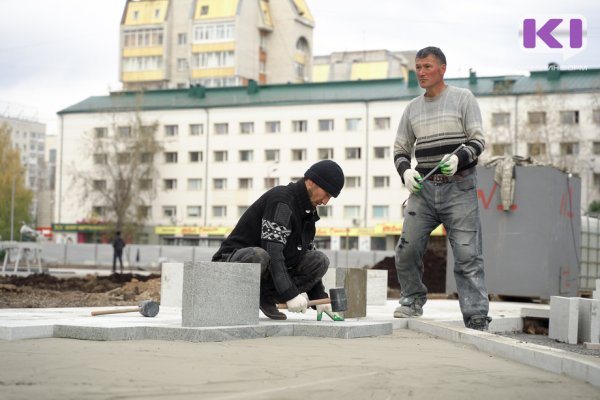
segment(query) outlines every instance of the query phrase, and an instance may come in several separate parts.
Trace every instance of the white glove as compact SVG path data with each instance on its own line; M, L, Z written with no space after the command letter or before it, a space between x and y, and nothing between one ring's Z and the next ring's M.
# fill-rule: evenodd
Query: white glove
M408 190L412 193L418 193L422 188L422 184L420 183L421 179L421 175L417 171L413 169L407 169L403 175L405 185Z
M301 294L299 295L298 295L292 299L286 302L288 309L291 312L298 313L300 312L305 313L307 309L308 305L308 302L306 298Z
M447 176L451 176L455 174L457 170L459 160L457 156L454 154L448 155L447 153L442 159L442 160L439 165L442 173Z

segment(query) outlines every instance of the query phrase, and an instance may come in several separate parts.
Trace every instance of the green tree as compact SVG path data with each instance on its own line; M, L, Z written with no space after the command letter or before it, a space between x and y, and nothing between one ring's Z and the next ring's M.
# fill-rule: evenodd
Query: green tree
M1 240L11 240L11 208L14 207L13 228L13 240L19 240L20 236L19 230L22 222L31 223L30 207L33 196L32 192L25 187L25 170L20 161L20 153L18 149L13 148L11 138L11 129L7 124L3 124L0 128L0 234ZM14 182L14 202L12 197L13 189Z
M591 215L600 215L600 200L595 200L591 202L588 207L588 214Z
M72 166L73 183L82 189L82 201L92 207L102 207L91 211L92 218L108 225L115 231L122 231L125 237L134 238L141 230L149 217L148 210L156 194L156 180L158 173L155 163L156 154L162 150L162 145L156 140L155 135L158 128L158 122L147 124L143 121L136 111L128 121L124 122L123 117L112 116L111 129L88 131L83 151L94 163L94 170L81 170L76 165Z

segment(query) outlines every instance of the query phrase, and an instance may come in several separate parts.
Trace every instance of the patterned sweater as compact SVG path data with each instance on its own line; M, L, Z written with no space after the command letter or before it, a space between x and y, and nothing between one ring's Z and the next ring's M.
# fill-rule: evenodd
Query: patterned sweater
M301 293L293 282L288 271L294 269L308 250L314 249L315 223L320 218L312 205L303 179L285 186L277 186L264 193L257 201L250 206L242 216L231 233L222 243L218 251L213 257L213 261L221 260L224 255L232 252L237 249L248 247L261 247L267 251L271 260L270 269L275 287L280 296L282 301L288 301ZM318 299L328 297L322 284L317 284L307 295L312 299Z
M474 96L469 90L448 86L441 94L433 98L429 98L422 95L412 100L406 107L397 130L394 146L394 164L403 181L403 173L411 167L411 157L413 150L417 163L416 170L423 175L427 173L439 163L444 155L452 152L463 142L466 146L456 154L459 160L458 171L470 168L476 165L479 156L483 151L485 146L480 109Z

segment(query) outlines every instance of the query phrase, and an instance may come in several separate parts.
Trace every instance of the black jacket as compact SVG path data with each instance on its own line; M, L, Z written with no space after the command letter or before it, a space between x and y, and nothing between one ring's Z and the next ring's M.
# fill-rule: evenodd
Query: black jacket
M300 293L290 277L288 270L293 270L307 251L314 249L315 223L319 218L316 210L312 205L304 181L300 180L285 186L276 186L265 193L245 211L231 233L223 242L213 257L213 261L221 261L237 249L249 247L261 247L267 251L271 259L271 274L275 286L283 301L288 301Z

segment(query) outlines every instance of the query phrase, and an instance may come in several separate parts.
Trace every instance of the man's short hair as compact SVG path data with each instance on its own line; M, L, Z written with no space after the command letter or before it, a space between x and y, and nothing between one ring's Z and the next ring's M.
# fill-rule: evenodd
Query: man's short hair
M421 59L426 57L430 55L432 55L437 59L440 64L446 64L446 58L444 54L441 49L437 47L430 46L424 48L420 50L416 53L416 57L417 59Z

